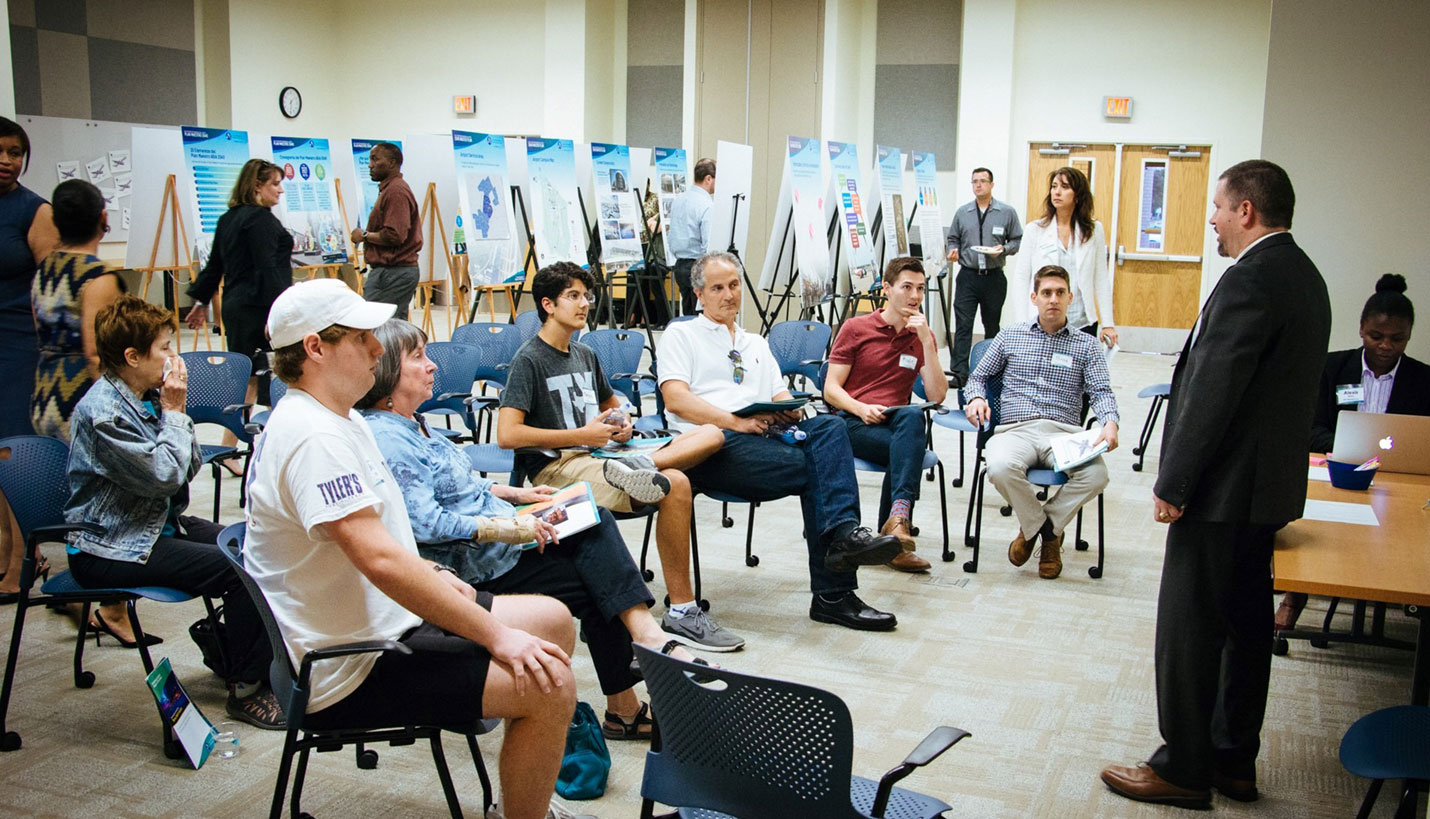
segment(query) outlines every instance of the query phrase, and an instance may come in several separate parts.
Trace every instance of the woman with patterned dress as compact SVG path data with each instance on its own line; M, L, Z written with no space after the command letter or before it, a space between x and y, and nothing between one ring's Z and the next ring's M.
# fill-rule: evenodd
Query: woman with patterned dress
M0 372L6 380L6 389L0 390L0 438L32 434L29 409L37 356L36 338L30 304L30 286L39 260L44 258L58 241L47 204L41 197L19 184L19 178L28 166L30 143L24 128L8 118L0 117ZM0 605L14 603L18 598L19 569L24 556L23 540L6 501L0 495Z

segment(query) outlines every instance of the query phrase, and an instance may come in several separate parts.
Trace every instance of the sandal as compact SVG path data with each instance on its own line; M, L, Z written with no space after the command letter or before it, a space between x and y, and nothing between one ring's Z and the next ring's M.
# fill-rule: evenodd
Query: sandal
M601 730L606 739L619 741L624 740L650 740L654 726L654 721L647 703L642 702L637 713L629 718L624 717L607 710Z

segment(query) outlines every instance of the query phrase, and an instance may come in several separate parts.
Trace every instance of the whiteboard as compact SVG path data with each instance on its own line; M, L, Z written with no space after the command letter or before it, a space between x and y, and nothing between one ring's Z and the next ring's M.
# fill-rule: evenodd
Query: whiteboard
M120 181L133 185L131 142L132 123L124 123L39 116L22 116L16 118L29 136L31 147L29 170L21 178L21 183L48 201L56 185L61 181L57 167L61 163L73 163L78 178L90 181L90 168L103 169L95 184L105 192L110 204L109 222L111 229L101 244L126 242L130 231L124 226L123 209L130 209L132 218L132 193L120 193ZM118 173L109 171L111 151L117 161L129 156L128 169L121 161ZM102 249L100 256L109 255Z

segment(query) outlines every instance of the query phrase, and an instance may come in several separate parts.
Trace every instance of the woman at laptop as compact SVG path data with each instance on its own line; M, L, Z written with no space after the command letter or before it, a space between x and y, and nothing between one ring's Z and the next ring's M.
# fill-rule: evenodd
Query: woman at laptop
M1430 416L1430 366L1404 354L1412 332L1414 320L1413 304L1405 294L1407 287L1404 275L1386 274L1377 282L1375 292L1366 302L1361 315L1359 329L1362 345L1356 348L1328 353L1319 389L1309 449L1316 453L1330 452L1333 447L1339 413L1344 410L1364 412ZM1275 628L1277 632L1293 628L1307 599L1305 594L1289 593L1284 596L1276 613Z

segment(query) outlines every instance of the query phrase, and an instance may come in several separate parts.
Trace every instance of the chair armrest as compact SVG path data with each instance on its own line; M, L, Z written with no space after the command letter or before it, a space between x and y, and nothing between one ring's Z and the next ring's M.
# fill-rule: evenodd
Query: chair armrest
M676 430L665 428L659 428L655 429L638 429L633 432L633 437L645 438L674 437L678 437L681 433Z
M470 392L454 392L442 393L435 397L435 400L439 401L443 401L455 398L460 398L464 400L470 396Z
M36 527L31 530L27 538L27 543L36 545L40 543L63 542L69 533L81 531L96 535L103 535L104 529L95 523L82 522L70 524L58 524Z
M623 372L610 375L610 380L625 379L629 379L636 383L647 381L656 382L656 377L649 373L641 373Z
M516 454L539 455L554 459L560 457L559 452L555 449L540 447L520 447L513 450Z
M256 436L263 431L265 424L263 423L259 423L249 422L244 425L245 432L252 436Z
M393 640L369 640L337 645L326 648L312 650L306 653L301 661L299 674L296 686L307 689L313 663L319 661L357 654L393 651L409 655L413 653L411 648L404 644Z
M827 362L827 359L823 358L812 359L802 360L798 362L799 366L817 365L821 365Z
M903 762L883 775L880 779L870 814L877 819L882 819L895 783L907 776L917 768L927 765L951 747L971 734L963 730L947 726L942 726L933 730L906 758Z
M472 396L469 394L462 394L467 397L462 398L463 403L470 408L475 408L479 410L484 410L497 405L500 403L500 399L494 396ZM481 407L477 407L480 403Z
M223 408L222 413L225 414L244 413L251 409L253 405L252 403L242 403L229 405Z

